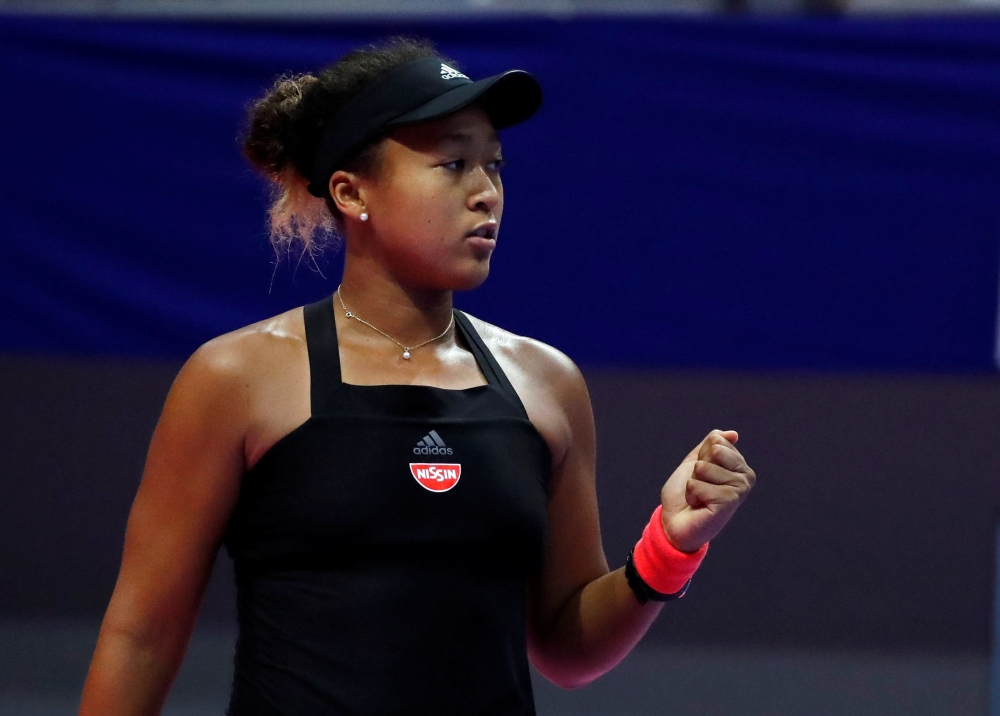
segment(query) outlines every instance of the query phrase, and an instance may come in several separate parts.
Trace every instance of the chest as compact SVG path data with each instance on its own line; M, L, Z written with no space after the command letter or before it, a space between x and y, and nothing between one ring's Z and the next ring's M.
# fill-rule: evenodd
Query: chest
M311 408L309 363L303 349L270 366L267 372L268 380L261 381L250 402L247 433L244 442L244 460L251 474L258 461L310 420ZM483 388L483 376L471 355L453 361L448 370L429 376L421 372L420 380L428 381L426 385L404 385L399 374L373 369L371 357L366 361L346 350L342 355L347 385L362 391L369 389L376 393L382 388L391 387L407 390L433 390L437 388L457 394L474 392L470 388ZM545 442L552 464L558 464L568 445L569 433L566 417L551 392L535 381L519 366L508 360L500 360L521 399L525 411L537 433ZM369 364L363 371L359 367L363 362ZM413 376L403 375L403 382Z
M518 416L489 385L458 392L417 386L347 386L333 409L312 417L272 447L244 477L239 499L227 532L226 544L234 558L272 564L308 562L331 564L365 555L421 554L426 558L446 558L459 552L488 554L528 570L539 567L546 526L549 449L530 421Z

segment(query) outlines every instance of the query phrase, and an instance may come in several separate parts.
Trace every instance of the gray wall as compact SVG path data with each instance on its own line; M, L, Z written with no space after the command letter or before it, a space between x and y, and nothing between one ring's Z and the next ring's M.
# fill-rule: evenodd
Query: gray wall
M679 645L912 650L985 656L990 642L994 518L1000 499L1000 380L996 377L774 375L587 370L599 431L599 494L606 552L612 565L620 565L655 505L660 484L689 449L714 426L740 430L740 447L759 475L759 484L724 535L717 539L688 597L668 607L647 642ZM78 618L98 622L113 588L128 509L138 483L146 447L164 397L179 365L169 362L0 356L0 451L3 497L0 505L0 621ZM205 621L233 622L233 596L229 560L222 554L203 613Z

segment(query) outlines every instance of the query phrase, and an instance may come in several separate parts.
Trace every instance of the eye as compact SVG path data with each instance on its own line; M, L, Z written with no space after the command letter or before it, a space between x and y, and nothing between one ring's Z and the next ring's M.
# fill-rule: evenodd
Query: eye
M445 168L454 171L464 171L466 167L466 159L457 159L441 164ZM506 161L499 157L489 162L485 166L487 171L496 173L501 171L506 165Z

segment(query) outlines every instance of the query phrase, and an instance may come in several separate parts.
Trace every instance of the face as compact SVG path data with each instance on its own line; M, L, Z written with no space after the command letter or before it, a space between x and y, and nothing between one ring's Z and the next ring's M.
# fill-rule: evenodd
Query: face
M486 280L503 210L503 190L499 172L502 164L500 141L484 109L473 107L435 121L398 129L384 140L373 176L358 178L357 194L370 218L357 238L377 253L379 262L403 284L422 289L464 290L477 286Z

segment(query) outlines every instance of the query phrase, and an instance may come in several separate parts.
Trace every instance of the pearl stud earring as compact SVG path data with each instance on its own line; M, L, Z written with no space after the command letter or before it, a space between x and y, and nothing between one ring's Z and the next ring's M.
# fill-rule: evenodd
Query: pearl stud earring
M367 221L370 215L366 212L362 212L359 217L361 221Z

